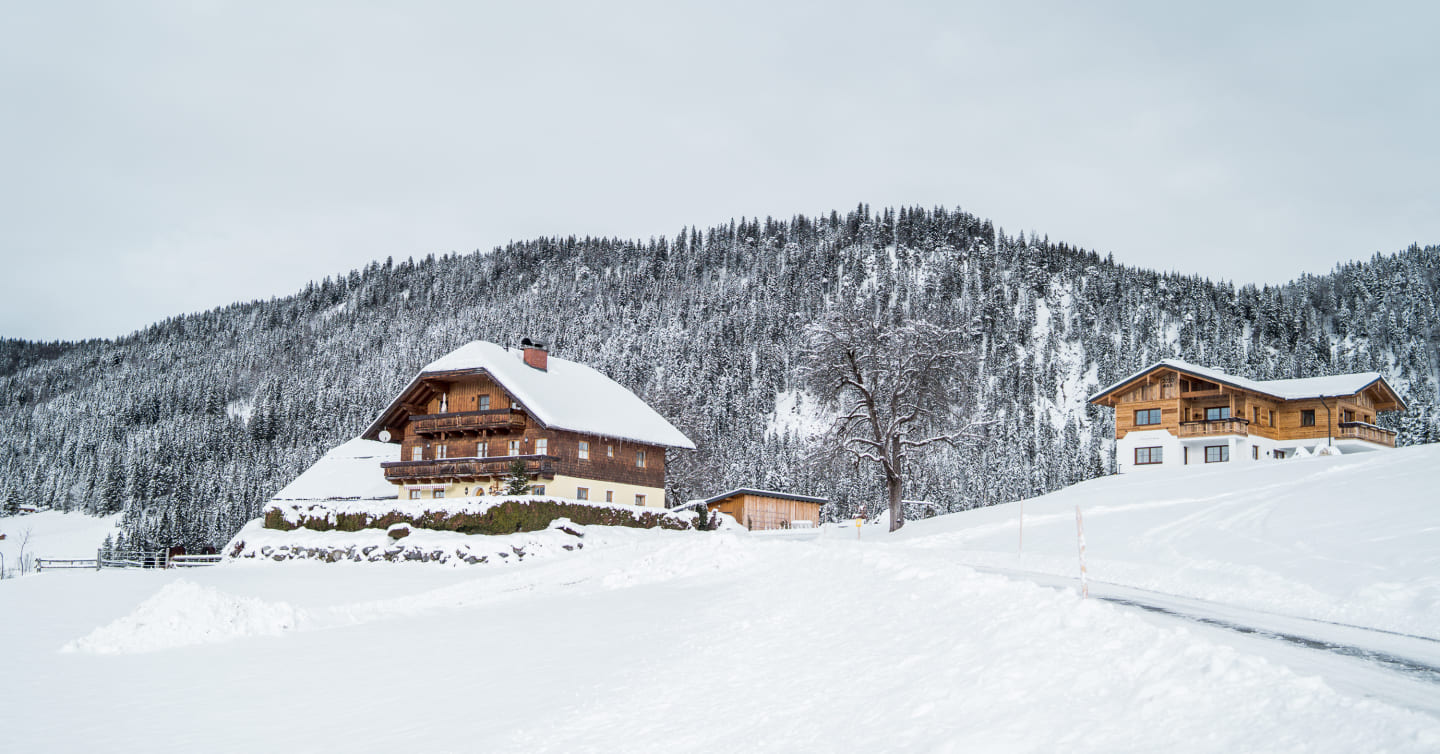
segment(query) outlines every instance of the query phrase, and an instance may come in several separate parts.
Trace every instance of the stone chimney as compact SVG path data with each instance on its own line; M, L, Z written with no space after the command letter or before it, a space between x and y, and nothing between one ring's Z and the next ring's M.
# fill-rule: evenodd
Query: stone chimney
M548 352L542 343L535 342L528 338L524 338L521 343L524 363L533 368L543 371L547 371L548 363Z

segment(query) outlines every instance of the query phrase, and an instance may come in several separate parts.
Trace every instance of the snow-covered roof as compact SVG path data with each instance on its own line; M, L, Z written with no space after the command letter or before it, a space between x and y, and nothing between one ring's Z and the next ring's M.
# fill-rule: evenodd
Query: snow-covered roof
M828 503L828 499L785 492L762 490L749 488L738 488L704 499L704 503L709 504L740 495L752 495L804 502L822 504Z
M676 448L695 449L694 443L636 395L610 378L587 365L549 355L545 371L525 364L522 349L511 349L486 341L473 341L426 365L405 392L409 391L428 374L484 371L546 427ZM384 414L364 435L379 431Z
M385 478L380 463L399 460L400 449L399 445L357 438L333 448L307 470L274 495L273 500L331 500L342 499L371 500L396 498L396 486Z
M1167 358L1159 361L1099 391L1088 399L1092 403L1113 391L1159 368L1171 368L1215 382L1287 400L1356 394L1378 381L1384 382L1383 376L1376 372L1369 372L1316 377L1273 380L1253 380L1228 374L1218 370L1189 363L1179 359Z

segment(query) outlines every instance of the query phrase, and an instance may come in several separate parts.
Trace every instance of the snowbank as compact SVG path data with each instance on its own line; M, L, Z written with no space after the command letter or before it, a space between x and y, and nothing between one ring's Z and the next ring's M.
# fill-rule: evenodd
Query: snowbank
M141 603L132 613L63 646L61 651L100 654L122 654L154 651L183 646L220 642L242 637L276 635L295 628L303 618L302 612L285 603L273 603L254 598L237 596L184 579L179 579L163 587L158 593Z
M560 519L545 530L507 535L471 535L409 527L399 523L386 529L363 529L356 531L315 531L303 529L280 531L264 528L259 520L248 523L225 548L224 553L234 562L281 562L293 560L315 560L325 562L415 562L457 565L499 564L582 549L585 527Z
M1176 473L1134 473L1093 480L1034 499L907 523L894 539L914 547L947 550L968 563L1072 576L1076 574L1075 506L1084 512L1089 575L1092 579L1307 618L1347 623L1440 638L1440 511L1435 491L1440 488L1440 444L1342 456L1315 456L1271 464L1245 464L1223 469L1184 469ZM1023 556L1018 525L1024 505Z

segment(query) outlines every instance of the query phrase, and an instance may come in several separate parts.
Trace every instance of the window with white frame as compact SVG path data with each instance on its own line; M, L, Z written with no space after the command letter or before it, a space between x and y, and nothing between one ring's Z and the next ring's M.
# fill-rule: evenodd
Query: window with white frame
M646 454L644 450L636 450L636 467L643 468L646 466Z
M511 439L508 444L508 452L510 456L519 456L521 453L521 441L518 439Z
M409 492L410 499L416 500L421 499L422 493L421 489L411 489Z
M579 460L588 460L590 456L589 450L590 452L589 442L582 440L578 442L578 448L577 452Z
M448 457L448 450L447 445L443 444L436 445L436 459L444 459Z
M432 498L437 499L441 499L445 497L445 489L435 489L432 493Z
M439 409L439 413L448 413L448 392L440 394Z
M412 447L412 461L418 461L423 460L423 448L418 444Z
M535 453L538 455L548 455L548 438L538 438L535 442Z
M613 445L607 445L607 458L614 458L614 449Z

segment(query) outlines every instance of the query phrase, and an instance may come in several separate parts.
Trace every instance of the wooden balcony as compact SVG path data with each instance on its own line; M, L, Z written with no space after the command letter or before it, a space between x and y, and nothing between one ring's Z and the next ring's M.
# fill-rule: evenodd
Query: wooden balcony
M1248 435L1248 420L1233 418L1226 419L1180 422L1178 436L1183 439L1187 438L1206 437L1222 435Z
M381 463L386 479L394 483L417 482L424 480L458 480L501 477L509 473L511 465L517 459L523 462L528 474L548 479L554 476L558 457L549 455L511 456L479 458L457 458Z
M1393 448L1396 442L1397 432L1363 422L1339 422L1336 439L1360 439Z
M411 421L416 433L422 435L453 433L459 434L517 430L523 430L525 426L525 418L524 413L507 408L503 409L412 416Z

